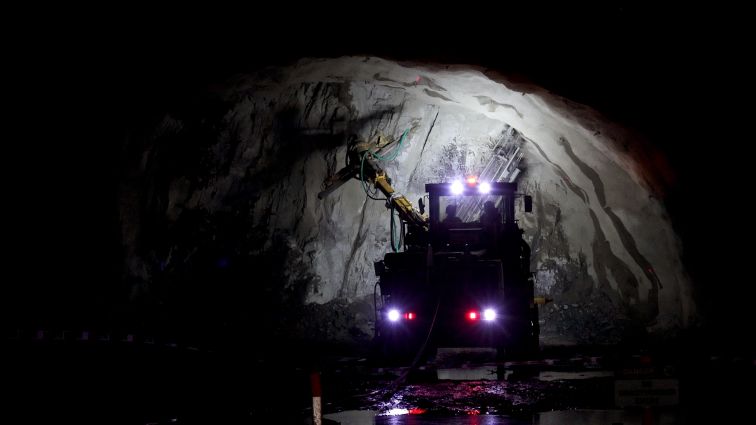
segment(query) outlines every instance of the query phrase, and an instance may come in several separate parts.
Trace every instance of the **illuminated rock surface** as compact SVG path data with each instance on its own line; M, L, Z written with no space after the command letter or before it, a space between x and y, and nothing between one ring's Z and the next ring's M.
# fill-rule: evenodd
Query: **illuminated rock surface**
M679 243L657 193L659 165L653 150L588 109L552 95L536 87L520 86L473 68L392 63L378 58L349 57L329 60L305 59L291 67L266 70L237 78L216 89L200 104L170 112L148 137L131 139L126 148L128 174L121 183L120 208L124 249L130 259L124 269L134 299L161 300L176 317L186 317L203 326L237 326L260 319L258 311L281 311L280 317L268 318L271 331L317 339L360 340L372 335L374 274L373 263L389 251L389 216L382 202L367 199L358 181L349 182L323 201L316 198L324 179L344 166L346 138L352 133L366 138L381 134L396 140L409 130L396 160L384 164L396 188L416 203L426 182L439 182L468 173L480 173L489 164L509 164L508 171L495 174L498 179L516 178L521 191L534 197L534 213L519 216L533 253L531 267L537 276L536 292L555 299L541 310L542 341L547 344L616 342L628 333L673 331L687 325L696 314L688 279L680 259ZM224 318L209 313L221 307Z

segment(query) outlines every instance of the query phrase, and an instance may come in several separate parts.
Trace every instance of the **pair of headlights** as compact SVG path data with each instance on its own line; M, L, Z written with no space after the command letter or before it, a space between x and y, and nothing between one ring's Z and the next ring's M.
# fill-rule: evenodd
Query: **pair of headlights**
M479 182L474 178L468 178L466 181L467 184L472 187L477 186L478 192L481 194L486 194L490 193L491 189L491 184L488 182ZM464 185L462 181L454 181L450 186L450 191L452 195L461 195L464 191Z
M470 310L465 313L465 318L470 321L476 321L481 319L485 321L494 321L497 317L496 311L492 308L486 308L481 311L475 310ZM398 309L389 309L387 316L388 320L392 322L397 322L402 319L411 321L417 319L417 313L409 311L402 312Z

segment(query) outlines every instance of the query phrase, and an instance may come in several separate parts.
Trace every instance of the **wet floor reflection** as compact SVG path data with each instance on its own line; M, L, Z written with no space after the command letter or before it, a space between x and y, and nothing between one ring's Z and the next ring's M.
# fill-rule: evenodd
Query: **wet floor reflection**
M469 416L443 417L424 417L420 415L404 415L402 416L380 416L375 418L375 424L386 425L429 425L433 424L456 425L532 425L532 420L517 419L504 416L483 415Z
M327 418L344 425L373 423L377 425L543 425L561 425L565 424L582 425L604 425L608 424L639 425L673 425L683 423L678 411L674 409L656 410L630 409L626 410L616 409L604 410L577 410L557 411L538 413L528 417L517 417L493 415L473 415L451 416L420 415L404 414L375 416L375 412L365 411L358 411L344 412L334 415L326 415Z

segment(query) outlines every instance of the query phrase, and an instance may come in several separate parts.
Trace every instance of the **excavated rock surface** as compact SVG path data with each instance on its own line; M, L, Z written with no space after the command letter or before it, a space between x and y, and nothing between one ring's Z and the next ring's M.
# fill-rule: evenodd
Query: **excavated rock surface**
M389 216L382 202L368 200L358 181L349 182L322 201L317 198L324 179L344 166L347 136L354 134L368 139L380 135L396 140L408 132L395 160L383 164L397 189L414 202L423 195L424 184L479 172L500 180L517 180L521 191L534 197L534 213L519 216L533 254L531 266L537 277L536 292L555 299L542 309L542 340L546 344L615 342L632 332L664 333L684 327L695 315L689 281L681 263L679 243L658 195L657 172L649 166L657 156L650 147L602 119L598 113L534 87L521 87L476 68L405 64L375 58L347 57L327 60L307 59L289 67L268 69L224 83L196 104L168 112L148 137L132 138L125 147L126 161L120 194L122 237L126 261L123 273L136 303L160 306L168 320L209 329L224 327L249 332L263 320L267 331L307 338L360 341L372 336L374 276L373 263L389 251Z

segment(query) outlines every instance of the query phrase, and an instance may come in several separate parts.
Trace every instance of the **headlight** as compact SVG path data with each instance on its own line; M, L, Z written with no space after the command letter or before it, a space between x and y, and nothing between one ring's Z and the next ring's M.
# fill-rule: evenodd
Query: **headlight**
M393 322L397 322L399 320L400 316L400 312L396 309L390 309L388 313L388 319Z
M464 192L464 187L461 181L454 181L451 185L450 189L452 194L455 195L460 195Z
M486 321L493 321L496 319L497 315L496 311L493 309L489 308L484 310L483 315L483 319Z

